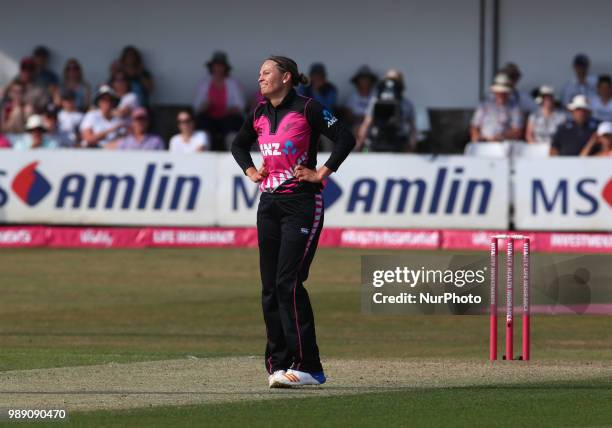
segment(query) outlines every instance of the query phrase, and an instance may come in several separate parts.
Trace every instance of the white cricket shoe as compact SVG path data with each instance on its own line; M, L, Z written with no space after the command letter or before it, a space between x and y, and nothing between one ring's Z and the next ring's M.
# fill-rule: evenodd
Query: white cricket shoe
M320 385L326 382L326 378L323 372L311 373L289 369L283 374L278 375L274 379L274 387L291 387L309 385Z
M284 370L278 370L273 373L269 375L269 387L272 388L276 388L281 387L283 386L279 386L278 382L277 382L279 378L285 375L286 371Z

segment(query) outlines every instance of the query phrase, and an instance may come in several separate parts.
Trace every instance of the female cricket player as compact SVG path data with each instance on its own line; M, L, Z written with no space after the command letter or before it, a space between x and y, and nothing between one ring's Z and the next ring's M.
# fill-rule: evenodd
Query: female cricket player
M308 276L309 268L314 256L323 223L323 202L321 193L325 179L340 166L355 145L355 139L347 128L329 111L312 99L298 95L293 87L307 83L308 79L298 71L296 62L283 56L271 56L264 61L260 69L258 81L263 99L247 119L233 142L231 151L236 161L245 173L262 191L257 214L257 220L262 288L262 305L267 334L265 361L270 387L288 387L306 385L320 385L326 380L320 360L316 339L314 317L308 294L303 285ZM317 169L317 145L321 133L334 142L333 151L323 166ZM250 155L250 148L256 140L263 157L263 165L257 170Z

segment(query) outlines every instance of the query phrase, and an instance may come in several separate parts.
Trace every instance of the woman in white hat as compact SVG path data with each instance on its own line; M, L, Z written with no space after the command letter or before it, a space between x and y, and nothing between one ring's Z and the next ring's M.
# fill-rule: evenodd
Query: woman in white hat
M566 115L561 111L556 109L554 88L547 86L540 86L538 93L537 103L541 106L537 111L529 115L526 132L526 139L528 143L550 143L559 125L566 121Z
M598 125L597 131L581 151L579 156L612 157L612 122L603 122Z
M13 148L22 150L42 148L57 148L57 142L52 139L46 138L45 134L47 131L44 125L42 116L38 115L31 115L28 119L26 125L26 130L27 134L13 144Z

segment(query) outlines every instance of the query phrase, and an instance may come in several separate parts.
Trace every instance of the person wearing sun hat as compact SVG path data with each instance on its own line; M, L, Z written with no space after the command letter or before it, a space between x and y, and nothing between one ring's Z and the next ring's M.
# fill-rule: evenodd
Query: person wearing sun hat
M347 115L347 120L353 127L358 126L364 119L369 102L373 94L373 90L378 79L377 75L366 65L360 67L350 80L354 86L353 90L345 103L345 107Z
M26 134L24 135L13 143L13 149L23 150L43 148L48 148L50 149L57 148L57 142L46 137L47 130L44 125L43 117L39 115L32 115L27 119L26 128Z
M588 98L584 95L576 95L573 99L571 103L567 105L567 109L571 112L571 119L560 125L554 135L551 146L550 153L551 156L578 156L582 150L597 129L598 125L597 121L591 117L591 107Z
M225 52L216 51L205 64L208 74L202 78L198 84L193 105L197 129L206 130L211 136L213 149L220 150L229 146L228 142L233 134L239 130L243 121L243 114L245 107L245 97L241 85L234 79L230 75L232 68Z
M559 125L563 123L567 118L566 114L556 108L555 101L555 92L553 87L544 85L539 88L536 101L539 105L539 109L535 112L530 114L527 122L526 139L528 143L550 143Z
M471 122L471 141L475 142L490 141L495 142L499 141L520 139L523 125L523 116L518 106L511 103L509 98L512 90L511 82L506 74L498 74L490 88L490 90L493 95L493 99L483 101L476 110Z
M579 156L612 157L612 122L601 122L599 125L595 134L591 137L589 141L581 151Z
M103 147L120 137L121 132L125 126L124 121L118 117L114 115L114 110L120 99L109 85L102 85L98 90L95 96L94 102L97 108L86 113L80 125L80 131L82 138L82 146L87 147Z

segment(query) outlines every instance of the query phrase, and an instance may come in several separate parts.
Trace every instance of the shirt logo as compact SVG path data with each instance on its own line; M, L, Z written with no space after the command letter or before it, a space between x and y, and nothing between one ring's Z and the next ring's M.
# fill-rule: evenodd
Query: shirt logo
M309 234L309 229L307 228L302 227L300 230L300 233L305 235Z
M284 143L284 147L282 150L282 152L286 155L292 154L293 156L297 151L297 149L292 141L289 140Z
M282 153L278 150L280 147L280 143L264 143L260 144L260 149L263 156L280 156L281 154Z
M324 119L327 123L328 128L332 126L333 124L337 122L337 118L332 115L328 110L324 109L323 112L323 117Z

